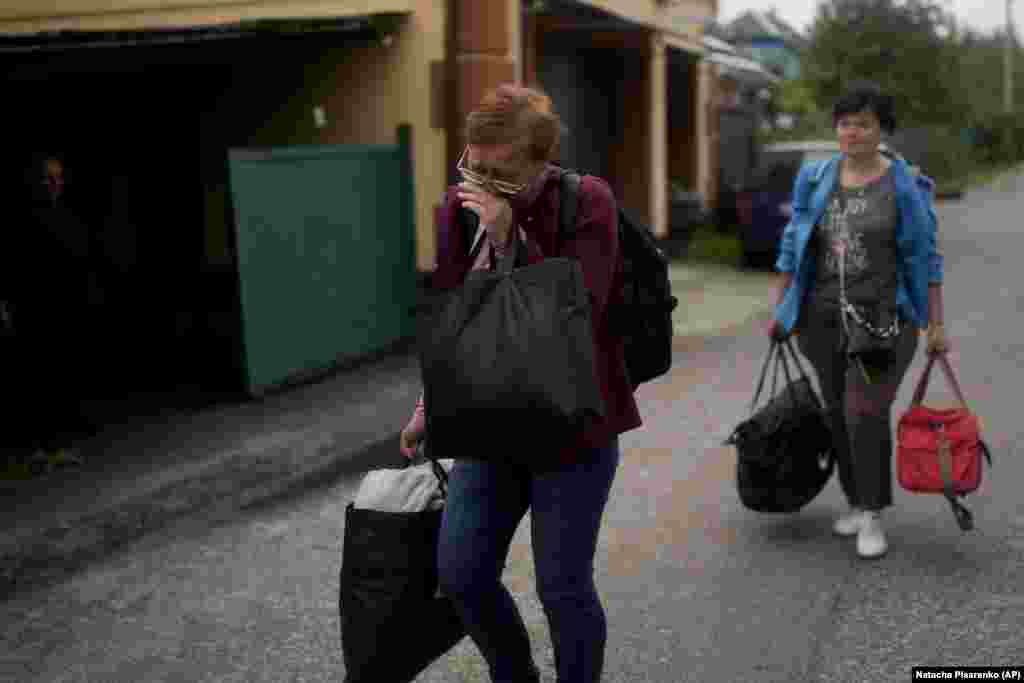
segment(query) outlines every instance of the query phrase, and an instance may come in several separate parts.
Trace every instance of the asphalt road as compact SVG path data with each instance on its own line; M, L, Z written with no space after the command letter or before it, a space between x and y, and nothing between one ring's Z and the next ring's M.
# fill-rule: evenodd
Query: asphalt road
M766 343L756 323L742 326L730 334L679 347L674 372L638 392L647 426L623 437L624 458L606 516L598 561L598 583L608 611L610 627L606 682L704 683L753 681L769 683L909 681L913 665L1024 665L1024 601L1019 570L1024 553L1024 507L1020 494L1024 468L1015 448L1024 426L1017 389L1024 386L1018 359L1024 343L1024 293L1017 268L1024 253L1024 176L1017 176L940 210L947 264L947 326L955 345L951 358L973 407L982 415L996 465L971 503L978 530L962 534L942 498L896 492L896 506L885 515L891 546L887 558L868 562L857 559L852 541L831 537L829 524L843 506L836 482L802 513L790 516L761 516L741 508L733 488L735 454L720 443L745 412ZM337 624L337 597L343 512L359 481L347 478L295 498L238 514L192 518L142 540L58 585L25 594L0 605L0 680L20 683L90 681L109 683L232 681L339 681L343 678ZM527 524L521 526L505 575L524 612L547 683L554 680L547 630L534 590ZM482 660L467 640L420 675L419 683L487 681ZM905 407L924 357L918 357L896 404L896 414ZM929 396L941 404L952 396L938 380Z

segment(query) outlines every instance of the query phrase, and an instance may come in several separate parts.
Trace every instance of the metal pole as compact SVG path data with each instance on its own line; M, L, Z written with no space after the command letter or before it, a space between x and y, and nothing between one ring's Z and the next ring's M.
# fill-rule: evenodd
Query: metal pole
M1006 25L1004 55L1004 110L1006 114L1013 114L1014 110L1013 75L1013 51L1014 47L1013 34L1012 9L1012 0L1006 0Z

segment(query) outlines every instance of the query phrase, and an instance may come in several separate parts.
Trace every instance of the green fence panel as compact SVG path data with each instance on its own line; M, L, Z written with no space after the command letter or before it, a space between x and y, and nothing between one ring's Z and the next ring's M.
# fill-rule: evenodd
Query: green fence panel
M245 364L249 393L259 396L267 389L322 372L338 364L378 351L415 333L416 274L412 176L408 129L402 128L397 145L310 146L267 149L238 149L229 151L232 199L235 211Z

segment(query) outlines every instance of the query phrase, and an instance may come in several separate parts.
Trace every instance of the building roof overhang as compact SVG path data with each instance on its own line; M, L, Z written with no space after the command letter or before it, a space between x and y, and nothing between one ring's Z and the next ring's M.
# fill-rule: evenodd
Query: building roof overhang
M35 0L9 0L0 7L0 37L8 41L43 36L77 36L77 42L87 41L90 36L138 33L164 37L218 33L226 35L258 30L336 30L350 28L371 17L382 15L404 15L413 12L414 0L207 0L123 0L117 3L82 0L64 2L60 9L45 9Z

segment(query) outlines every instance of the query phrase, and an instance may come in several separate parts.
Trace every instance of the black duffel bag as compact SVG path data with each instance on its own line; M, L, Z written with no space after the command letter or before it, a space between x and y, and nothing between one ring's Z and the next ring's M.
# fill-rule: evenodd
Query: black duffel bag
M495 271L471 271L463 284L429 307L420 327L420 359L424 393L427 431L433 452L447 456L527 465L538 471L557 464L551 454L572 444L595 420L604 417L605 408L597 374L590 299L578 260L554 256L534 264L513 268L517 255L526 253L518 235Z
M804 507L823 490L835 468L835 455L828 415L789 339L782 341L773 340L761 371L760 379L751 406L751 416L737 426L725 443L737 447L737 487L741 503L749 509L764 513L792 513ZM755 412L770 364L773 372L770 400ZM800 370L800 378L795 381L791 379L787 351ZM784 373L786 384L780 392L775 391L779 370Z

